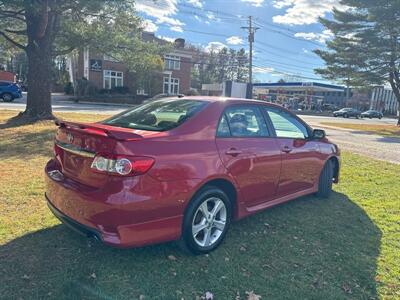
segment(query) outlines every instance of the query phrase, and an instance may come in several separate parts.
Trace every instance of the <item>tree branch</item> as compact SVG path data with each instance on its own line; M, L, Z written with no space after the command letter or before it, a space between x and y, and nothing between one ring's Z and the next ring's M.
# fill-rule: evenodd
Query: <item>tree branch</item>
M26 29L22 30L16 30L4 29L5 32L19 35L25 35L27 34L27 30Z
M15 41L7 35L4 32L0 31L0 36L2 36L9 42L15 46L23 50L26 50L26 47L19 43Z
M0 16L6 18L11 18L19 20L25 22L25 18L23 12L26 10L22 10L15 12L14 11L0 10Z
M55 51L52 53L54 57L55 56L65 55L73 51L76 47L70 46L72 47L70 47L66 49Z

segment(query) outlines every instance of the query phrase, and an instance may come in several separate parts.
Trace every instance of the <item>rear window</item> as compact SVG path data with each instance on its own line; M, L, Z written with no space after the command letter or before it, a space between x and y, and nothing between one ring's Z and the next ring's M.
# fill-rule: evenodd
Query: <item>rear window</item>
M156 101L141 105L117 115L103 122L103 124L114 126L143 130L156 131L166 131L174 128L182 124L200 111L206 106L207 102L199 100L171 99L173 100L164 100Z

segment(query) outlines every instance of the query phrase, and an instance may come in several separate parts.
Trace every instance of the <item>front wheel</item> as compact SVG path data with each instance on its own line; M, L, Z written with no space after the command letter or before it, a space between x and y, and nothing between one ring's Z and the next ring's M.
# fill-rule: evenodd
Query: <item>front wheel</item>
M12 95L8 93L4 93L2 96L3 101L6 102L11 102L13 101L13 97Z
M321 172L319 179L318 189L317 196L325 198L329 197L332 191L333 177L333 165L331 161L327 161L324 167Z
M182 241L186 249L187 249L194 254L204 254L214 250L221 244L225 236L231 221L232 215L232 211L231 204L226 194L218 188L214 187L206 187L193 198L186 211L184 218L182 232Z

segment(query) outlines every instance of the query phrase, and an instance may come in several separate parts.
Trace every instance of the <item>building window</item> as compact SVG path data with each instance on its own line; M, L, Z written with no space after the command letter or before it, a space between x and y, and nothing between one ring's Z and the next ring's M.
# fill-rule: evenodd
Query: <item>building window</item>
M165 94L179 94L179 80L178 78L174 78L164 77L163 92Z
M180 57L178 56L170 55L166 55L164 56L165 62L165 69L170 70L180 70Z
M115 87L122 87L123 85L123 72L114 71L108 70L104 70L103 83L103 88L107 89L111 89Z

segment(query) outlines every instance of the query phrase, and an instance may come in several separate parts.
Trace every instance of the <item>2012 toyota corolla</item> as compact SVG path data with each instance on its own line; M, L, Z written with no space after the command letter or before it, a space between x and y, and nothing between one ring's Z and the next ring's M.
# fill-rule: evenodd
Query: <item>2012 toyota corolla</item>
M232 221L301 196L315 193L322 197L329 197L333 182L338 182L340 154L337 146L329 142L322 130L314 130L292 113L278 105L252 100L203 97L187 97L176 99L166 99L148 103L126 111L102 122L90 124L57 121L58 128L55 139L54 156L45 167L47 188L46 196L50 209L60 220L81 232L97 238L107 244L120 247L133 247L173 240L182 240L188 249L197 254L207 253L220 245Z

